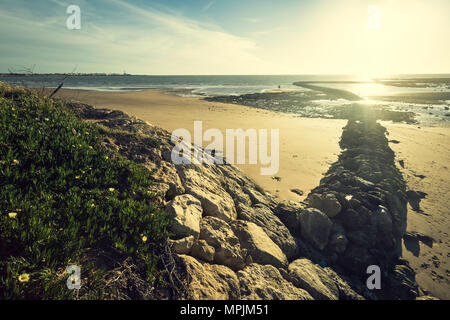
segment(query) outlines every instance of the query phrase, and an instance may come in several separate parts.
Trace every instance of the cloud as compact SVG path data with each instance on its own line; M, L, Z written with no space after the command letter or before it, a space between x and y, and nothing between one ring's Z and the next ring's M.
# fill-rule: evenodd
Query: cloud
M210 8L215 2L215 0L210 0L212 1L208 1L208 3L203 7L202 11L208 11Z
M252 23L258 23L262 21L262 19L256 18L243 18L243 22L244 21Z
M67 70L54 70L54 66L68 65L64 69L72 69L75 64L80 64L79 71L86 72L96 71L119 72L125 69L130 73L163 74L214 74L258 73L264 62L256 56L257 47L253 41L225 32L215 25L192 20L172 11L163 12L148 6L139 7L122 0L108 0L108 8L94 17L88 2L80 4L82 14L82 29L69 31L65 27L66 15L38 17L24 10L11 16L11 12L0 13L0 36L9 43L7 50L0 53L2 69L6 69L5 64L15 60L17 64L36 63L39 70L51 68L51 72ZM116 20L110 16L117 9L121 13ZM14 33L8 36L9 32L12 28Z

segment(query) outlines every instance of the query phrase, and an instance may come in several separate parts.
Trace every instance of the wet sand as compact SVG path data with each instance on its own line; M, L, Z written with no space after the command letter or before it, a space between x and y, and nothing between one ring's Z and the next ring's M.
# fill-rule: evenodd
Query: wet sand
M271 176L260 175L260 165L237 165L257 183L266 190L283 200L290 200L299 201L303 200L310 190L318 185L323 174L327 171L330 164L336 161L341 151L338 144L342 131L342 127L346 125L346 120L301 118L296 115L278 113L239 105L204 101L196 97L180 97L153 90L134 92L103 92L76 90L60 90L58 97L73 99L99 107L117 109L161 127L171 132L178 128L187 128L193 137L193 124L195 120L203 120L203 132L210 128L217 128L225 134L225 129L279 129L280 162L279 167L279 172ZM303 191L303 196L293 193L290 189L299 189ZM205 142L204 147L209 143Z

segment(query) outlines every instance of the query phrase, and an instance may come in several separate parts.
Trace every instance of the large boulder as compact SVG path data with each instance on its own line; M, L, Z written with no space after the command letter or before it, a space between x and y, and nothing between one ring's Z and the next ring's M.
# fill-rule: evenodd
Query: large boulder
M168 185L168 189L166 190L164 195L169 199L173 199L177 195L184 194L185 190L178 175L174 165L172 163L164 161L158 161L157 166L156 163L152 169L155 171L152 175L156 182L163 183Z
M301 212L305 207L300 204L293 201L281 201L277 206L274 211L276 215L284 224L288 228L292 235L297 236L300 234L300 221L299 217Z
M307 200L310 206L319 210L326 214L328 217L333 218L341 212L342 208L340 203L334 194L330 193L322 194L323 195L312 193L308 196Z
M301 212L300 217L301 234L303 238L304 238L318 249L323 250L327 244L330 232L332 225L332 221L325 214L318 210L313 208L306 208Z
M313 299L309 293L302 289L296 287L290 282L283 278L278 269L270 265L262 265L254 263L237 272L241 294L241 299L248 300L311 300Z
M217 217L229 222L237 218L234 202L230 195L223 189L218 180L221 177L212 172L210 168L206 166L190 166L192 167L182 169L180 166L179 171L180 177L184 185L187 193L192 195L196 198L200 200L205 215Z
M227 266L234 270L238 270L243 268L245 264L239 240L236 236L228 223L218 218L209 216L202 219L200 233L200 239L205 240L206 243L215 249L215 254L214 259L215 263L222 264Z
M188 299L193 300L236 300L240 299L239 281L235 273L227 267L222 265L214 265L201 262L190 256L180 255L179 257L184 266L187 274L187 278L190 279L187 290Z
M364 300L364 298L360 295L349 285L350 281L347 281L341 278L335 271L328 267L324 267L326 268L321 268L318 274L321 280L330 290L334 295L338 297L339 300Z
M174 252L180 254L187 254L190 252L195 240L193 236L192 235L190 236L176 240L168 239L168 243L171 247Z
M200 221L202 217L202 211L201 202L191 195L187 194L177 196L171 201L166 205L166 211L173 217L174 223L171 230L174 232L177 237L184 237L192 235L196 238L198 238L200 231Z
M412 300L417 298L419 295L419 291L418 286L416 282L414 270L407 264L403 264L395 265L394 269L391 276L389 278L389 290L391 294L390 299Z
M371 216L371 222L375 229L376 227L379 242L385 247L391 248L394 243L393 228L393 224L391 216L388 209L385 207L380 205L376 210L374 210Z
M329 243L328 245L332 252L340 253L344 252L347 246L348 242L348 240L344 233L337 232L337 233L332 234L330 237Z
M325 281L326 275L320 266L315 265L309 259L298 259L289 264L288 270L290 278L294 285L305 290L316 299L321 300L336 300L339 298L337 286L333 282Z
M243 205L239 205L239 212L238 217L239 219L252 222L261 227L265 232L281 249L287 257L288 259L297 255L297 245L293 237L288 229L272 211L271 209L266 206L261 204L258 204L253 207L247 207Z
M190 254L195 257L199 259L203 260L207 262L213 262L215 253L215 251L214 247L210 246L205 240L197 240L192 246Z
M285 255L282 251L267 235L262 228L251 222L239 220L231 222L231 226L234 232L239 239L241 246L247 250L253 261L260 264L269 264L278 267L283 267L287 265L288 261Z

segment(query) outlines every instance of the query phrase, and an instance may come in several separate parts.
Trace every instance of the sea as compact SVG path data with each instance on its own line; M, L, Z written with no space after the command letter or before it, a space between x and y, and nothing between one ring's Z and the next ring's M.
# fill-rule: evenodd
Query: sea
M100 91L138 91L152 89L185 90L191 95L211 96L230 95L239 95L251 93L259 93L277 89L288 90L299 90L298 86L292 84L299 81L312 82L320 82L320 85L351 91L361 96L402 93L407 92L417 92L443 90L450 90L448 86L444 88L418 88L391 86L380 84L371 79L364 79L359 76L347 75L189 75L167 76L138 75L28 75L26 76L0 76L0 81L18 85L22 85L33 88L54 88L64 81L63 88L74 89L82 89ZM450 78L450 74L429 75L425 74L393 75L388 78L405 80L418 78L422 79L431 78Z
M419 74L397 75L375 79L351 75L163 75L159 76L155 75L63 75L59 74L51 75L0 75L0 81L32 88L56 88L63 81L63 88L72 89L119 92L124 91L138 91L154 89L163 90L171 90L173 94L184 96L199 96L206 97L229 96L276 91L295 91L308 90L292 84L296 82L309 82L321 86L349 91L374 104L386 104L386 102L375 101L372 97L421 92L450 92L450 74ZM396 102L389 102L389 106L395 110L410 111L417 113L419 120L427 122L450 122L450 114L448 110L450 100L446 100L437 105ZM316 101L316 105L340 104L345 105L347 101ZM395 85L391 85L385 80L395 82ZM409 85L402 86L402 81ZM379 80L386 81L381 84Z

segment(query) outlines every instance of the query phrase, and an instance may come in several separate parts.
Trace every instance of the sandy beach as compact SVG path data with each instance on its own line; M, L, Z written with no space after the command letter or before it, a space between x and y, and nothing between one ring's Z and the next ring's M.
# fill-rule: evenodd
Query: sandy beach
M225 133L225 129L279 129L280 157L279 172L272 176L264 176L260 174L260 165L237 165L263 188L283 200L290 200L299 201L303 200L310 190L318 185L322 176L336 159L340 152L338 143L346 120L300 118L296 115L284 114L237 105L205 101L196 97L181 97L158 91L118 92L103 92L76 90L61 90L57 96L69 99L73 99L99 107L117 109L161 127L171 132L178 128L187 128L193 136L193 125L195 120L203 120L203 131L214 127ZM303 196L293 193L290 189L299 189L303 191Z
M398 167L401 171L407 184L408 189L424 192L428 194L420 203L421 212L414 211L412 207L408 204L408 218L407 231L415 232L434 238L432 245L422 242L403 242L403 257L407 259L416 272L416 278L420 287L443 299L450 299L449 267L450 253L450 246L448 232L450 225L448 218L449 214L448 200L450 199L450 170L449 166L450 152L450 127L411 126L411 125L383 123L389 133L389 139L398 141L398 143L390 143L390 147L395 151L397 162L403 161L403 168L398 162Z

